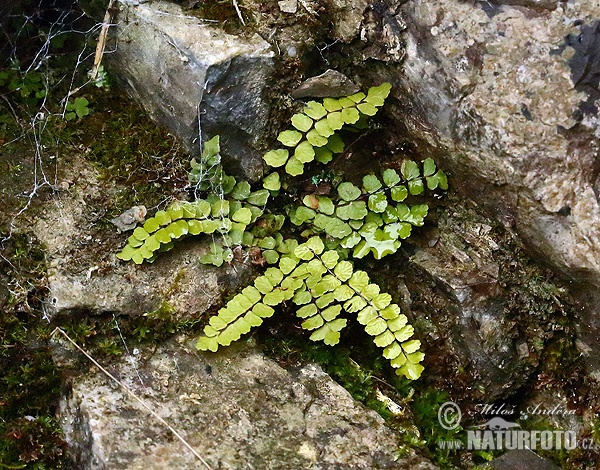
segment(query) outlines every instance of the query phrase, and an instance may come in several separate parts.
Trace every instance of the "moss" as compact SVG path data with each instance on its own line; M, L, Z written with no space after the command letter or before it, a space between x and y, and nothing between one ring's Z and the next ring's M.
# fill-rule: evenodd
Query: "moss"
M31 235L13 233L2 245L3 255L0 259L0 269L2 285L9 287L0 302L0 462L7 468L47 468L69 468L70 463L65 454L66 447L59 425L54 417L61 391L61 379L48 347L49 327L44 319L43 302L45 291L45 255L43 249Z
M86 160L94 164L100 171L102 179L117 185L115 199L106 201L106 208L114 215L135 205L145 204L149 207L157 206L171 195L182 192L187 183L187 175L189 156L171 134L151 121L139 105L131 101L122 91L116 90L106 91L98 90L89 97L93 114L78 122L68 124L75 130L74 145L83 149Z

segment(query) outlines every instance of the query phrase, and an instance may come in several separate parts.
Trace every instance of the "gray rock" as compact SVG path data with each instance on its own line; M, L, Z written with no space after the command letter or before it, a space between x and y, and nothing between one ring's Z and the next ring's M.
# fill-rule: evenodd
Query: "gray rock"
M183 337L158 347L140 348L136 355L111 366L112 373L174 428L214 468L296 469L300 468L333 469L337 468L360 469L408 468L431 469L437 468L413 453L395 462L394 452L398 443L396 435L386 428L378 415L356 403L347 392L312 364L292 372L284 370L247 343L232 346L218 353L199 353ZM143 407L96 368L73 379L71 393L61 402L61 420L71 452L77 457L80 469L193 469L204 468L191 452Z
M519 262L516 258L511 260L504 259L507 251L501 236L485 219L463 219L454 212L460 210L457 206L451 215L441 221L439 230L429 235L431 242L419 247L409 259L409 269L404 269L404 277L411 295L426 299L426 312L414 312L417 319L429 318L432 330L425 341L431 348L430 364L435 367L436 357L454 358L459 364L458 369L464 371L469 387L479 400L489 403L519 389L526 384L537 365L536 338L528 337L514 325L512 307L508 307L512 293L501 275L506 269L515 269ZM444 342L433 346L433 340L445 338ZM421 334L430 329L424 324Z
M297 12L298 8L298 1L296 0L283 0L278 2L278 5L281 11L285 13L294 14Z
M111 223L117 227L122 232L126 231L133 230L139 222L143 222L147 213L146 207L142 205L143 206L135 206L127 210L115 218L111 219Z
M419 0L402 5L397 15L388 11L379 24L399 16L408 29L399 33L398 40L404 42L406 56L401 69L375 67L370 78L374 82L392 80L399 106L390 106L388 112L408 133L408 138L415 141L422 154L437 156L451 176L452 188L468 198L474 198L493 215L515 229L534 253L569 279L595 290L600 287L600 211L597 164L599 120L589 105L590 89L597 85L596 74L586 75L583 83L573 71L573 57L584 52L565 44L565 37L581 37L590 60L597 56L594 21L600 16L600 9L596 3L557 4L555 9L539 14L524 8L505 4L492 15L482 9L484 2L465 2L457 0ZM585 325L598 324L599 303L589 296L580 298L582 305L579 322ZM600 350L598 343L585 340L598 357Z
M310 97L321 98L330 97L338 97L347 96L357 92L361 89L343 74L329 68L326 72L318 76L312 77L306 80L290 94L295 99Z
M136 101L140 102L154 118L181 139L188 148L195 152L199 150L200 132L204 141L219 133L227 168L233 173L254 181L262 175L262 160L254 145L263 138L268 124L269 107L264 97L273 69L273 55L269 45L257 35L245 38L229 35L210 23L185 14L178 5L162 1L143 3L132 0L121 0L117 24L110 30L110 41L116 50L104 59L112 66L113 76L127 87Z
M560 468L551 461L538 455L530 450L522 449L524 450L512 450L495 459L486 467L495 470L559 470Z

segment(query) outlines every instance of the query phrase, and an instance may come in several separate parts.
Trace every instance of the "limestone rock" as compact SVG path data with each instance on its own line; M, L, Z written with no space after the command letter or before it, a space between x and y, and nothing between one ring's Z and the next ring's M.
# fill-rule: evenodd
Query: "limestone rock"
M322 98L329 97L338 97L347 96L357 92L360 90L358 86L352 82L349 78L337 71L330 69L320 75L310 78L305 81L291 93L291 96L296 99L308 97Z
M493 460L484 468L488 468L492 470L559 470L559 467L549 460L540 456L528 449L522 449L520 450L512 450Z
M594 67L576 68L576 64L595 64L598 48L596 20L600 15L598 2L494 2L493 12L486 2L465 2L458 0L419 0L403 4L397 13L388 12L386 18L401 18L407 29L399 33L398 39L406 43L404 64L397 68L375 66L370 79L375 83L391 79L398 105L391 105L388 112L408 133L403 137L414 141L422 155L434 155L451 176L451 186L469 199L476 194L477 202L509 226L513 227L536 254L568 278L596 291L600 285L600 207L598 185L598 118L595 104L598 82ZM586 304L591 296L582 297L581 324L597 324L598 303ZM551 9L532 8L545 5Z
M154 353L152 347L140 349L136 355L111 367L112 373L181 434L184 438L213 468L248 468L281 469L304 468L327 469L339 468L372 469L397 468L432 469L437 468L413 453L395 462L394 455L397 443L395 434L386 428L378 415L356 403L347 392L312 364L293 372L286 371L248 344L237 344L217 353L199 353L182 338L160 346ZM61 404L61 418L67 439L81 469L197 469L203 467L189 450L146 410L103 374L95 369L74 379L71 392Z
M116 24L110 33L111 42L116 50L105 58L115 71L114 76L128 88L132 94L158 122L167 127L193 151L199 151L200 134L206 140L219 133L227 169L250 180L257 180L262 175L262 159L253 146L263 138L268 123L269 107L264 97L273 70L273 55L269 44L256 35L245 38L229 35L210 23L185 14L178 5L161 1L144 3L131 0L122 0Z
M470 387L477 390L479 400L491 402L521 388L526 383L538 364L536 346L540 338L528 337L527 329L516 327L510 301L512 294L504 273L507 264L515 268L519 261L515 258L509 261L503 259L508 251L500 233L484 219L468 219L459 216L455 213L442 220L439 230L426 236L432 242L419 247L409 258L410 268L403 271L410 296L416 296L426 299L426 312L415 312L416 318L430 318L431 327L422 326L421 335L430 329L429 338L423 340L431 349L425 354L430 362L430 374L436 375L432 369L439 366L437 357L456 358L465 374ZM443 342L435 344L440 338L444 338ZM535 315L532 311L522 315Z

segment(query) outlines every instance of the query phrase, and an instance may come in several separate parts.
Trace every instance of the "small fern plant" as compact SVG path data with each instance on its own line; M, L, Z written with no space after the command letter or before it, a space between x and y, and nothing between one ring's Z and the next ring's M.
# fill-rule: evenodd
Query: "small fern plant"
M368 127L368 118L376 114L389 94L391 86L385 83L361 93L338 99L326 98L322 102L310 101L291 120L292 127L280 133L277 139L283 147L265 152L264 161L273 170L262 179L262 187L253 189L251 185L226 174L222 167L218 135L205 143L200 161L192 160L189 178L196 191L194 201L175 201L136 228L117 257L140 264L154 261L159 253L173 248L175 241L183 237L207 234L211 235L210 249L198 262L218 266L234 260L235 253L267 268L253 282L231 298L209 321L197 343L197 349L215 351L232 343L284 307L292 306L302 328L311 332L310 339L332 345L339 343L341 330L353 319L362 325L398 374L414 380L422 374L424 354L420 351L421 341L413 338L414 330L390 294L381 291L364 271L355 269L353 261L371 255L377 260L395 253L414 228L423 225L429 206L419 199L426 190L435 191L448 189L447 177L429 157L420 163L405 159L397 168L388 168L377 174L365 174L358 185L348 181L337 182L328 194L306 194L296 197L297 191L285 191L293 187L296 177L314 169L313 165L326 165L346 148L342 135L345 130L359 131ZM277 199L292 202L272 204Z

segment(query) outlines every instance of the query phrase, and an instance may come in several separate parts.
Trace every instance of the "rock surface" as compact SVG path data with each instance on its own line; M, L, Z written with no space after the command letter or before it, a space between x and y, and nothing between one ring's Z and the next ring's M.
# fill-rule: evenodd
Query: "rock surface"
M261 141L268 123L269 107L264 98L273 70L273 55L269 44L256 35L245 38L229 35L210 23L185 14L178 5L162 1L145 3L129 0L122 0L115 28L111 29L110 37L115 51L106 58L116 71L114 75L129 88L135 100L141 103L154 118L173 132L194 152L199 148L199 129L204 140L219 134L229 170L250 180L257 180L262 173L262 159L256 148L256 143Z
M181 434L184 438L213 468L314 469L376 469L391 468L432 469L437 468L413 454L394 461L397 438L384 424L378 415L356 403L347 392L312 364L295 371L286 371L248 344L237 344L217 354L200 353L181 337L157 348L142 348L136 355L110 367L111 372ZM86 374L73 379L71 394L61 403L62 424L72 448L79 457L78 469L193 469L204 468L189 450L139 404L101 372L94 368Z
M586 283L576 289L581 306L579 316L581 339L598 356L597 330L598 300L589 294L600 287L600 210L598 182L598 124L596 100L599 79L595 66L598 48L596 19L600 16L599 2L465 2L457 0L419 0L404 4L398 11L386 11L379 21L380 29L391 20L407 26L395 36L406 45L403 66L375 66L370 73L373 81L392 80L398 104L389 108L392 119L405 129L404 139L415 141L421 155L436 155L451 175L451 186L468 198L473 197L506 225L514 228L535 253L575 283ZM589 359L592 372L600 370L597 361ZM383 49L386 43L383 36L378 41Z

